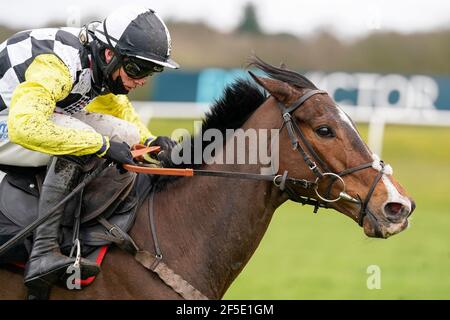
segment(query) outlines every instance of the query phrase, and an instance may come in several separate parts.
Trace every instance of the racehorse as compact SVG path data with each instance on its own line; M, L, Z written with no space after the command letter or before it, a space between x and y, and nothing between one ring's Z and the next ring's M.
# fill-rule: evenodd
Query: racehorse
M152 230L157 233L164 263L209 299L220 299L245 266L258 246L267 229L275 210L288 199L298 202L334 209L355 220L369 237L387 238L404 230L415 207L414 202L392 175L392 169L373 154L362 140L354 124L325 91L319 90L305 77L284 67L274 67L255 57L252 64L270 77L251 75L257 84L246 80L239 80L225 89L224 95L211 109L203 122L202 132L212 128L224 133L227 129L260 130L277 129L279 149L277 171L268 179L261 173L261 163L227 163L211 162L188 166L209 171L229 172L230 176L202 176L159 179L152 204L148 193L139 209L130 234L139 247L155 253L155 244ZM81 290L69 290L54 286L50 299L181 299L180 295L167 285L154 273L148 271L124 251L114 246L103 260L102 270L93 284ZM27 295L21 274L2 269L0 273L0 299L22 299ZM241 174L244 179L235 179L232 173ZM151 208L154 221L148 218ZM246 154L251 146L245 143ZM214 156L221 157L220 149ZM269 149L274 141L268 141ZM266 89L267 97L260 87Z

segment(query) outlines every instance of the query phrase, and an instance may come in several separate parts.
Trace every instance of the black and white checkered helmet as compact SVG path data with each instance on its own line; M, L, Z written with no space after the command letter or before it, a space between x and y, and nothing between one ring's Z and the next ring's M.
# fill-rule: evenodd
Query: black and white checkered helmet
M162 20L153 10L146 8L132 6L134 7L124 7L112 13L96 27L95 35L98 40L118 53L123 56L132 56L144 60L150 61L162 66L175 69L180 67L174 60L170 59L171 49L171 38L168 30L165 24Z

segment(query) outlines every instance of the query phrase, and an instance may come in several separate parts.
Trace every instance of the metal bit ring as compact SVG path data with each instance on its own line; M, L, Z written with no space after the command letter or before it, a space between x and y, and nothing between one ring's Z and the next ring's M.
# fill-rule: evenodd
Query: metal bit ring
M346 189L344 180L338 175L334 173L328 172L327 173L323 173L323 176L331 176L337 178L341 183L343 187L343 190L340 192L338 197L334 199L328 199L324 197L318 192L318 188L319 184L318 185L319 180L323 177L318 177L315 181L315 185L314 190L319 199L320 199L325 202L332 203L332 202L336 202L341 199L341 194L344 193L345 195L345 191Z

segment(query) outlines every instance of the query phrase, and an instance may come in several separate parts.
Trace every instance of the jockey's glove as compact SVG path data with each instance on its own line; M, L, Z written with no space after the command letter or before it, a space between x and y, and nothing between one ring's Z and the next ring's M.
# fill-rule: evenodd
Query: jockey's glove
M134 165L133 157L130 150L130 146L125 142L109 141L110 145L103 157L110 160L118 165L118 169L123 173L127 171L122 168L122 164L129 164Z
M158 136L158 137L150 142L149 146L158 146L160 147L160 151L157 155L157 160L159 160L161 164L162 167L172 167L173 165L171 158L172 149L177 145L177 142L166 136Z

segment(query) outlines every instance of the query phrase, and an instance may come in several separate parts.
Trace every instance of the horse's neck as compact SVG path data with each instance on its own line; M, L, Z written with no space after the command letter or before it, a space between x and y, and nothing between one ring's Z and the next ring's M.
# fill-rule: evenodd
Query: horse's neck
M286 198L272 183L252 180L238 180L231 178L203 177L182 178L163 192L156 194L155 201L157 227L165 259L168 265L210 298L221 298L227 289L246 264L259 244L267 228L275 210ZM279 111L267 102L252 115L243 128L269 129L278 128L280 124L272 119L280 119ZM214 170L260 173L260 165L216 165L208 165L203 169Z
M270 183L253 181L237 181L233 179L205 177L194 177L178 182L166 192L157 193L155 200L155 210L158 232L164 256L168 264L206 295L212 298L220 298L248 261L260 242L268 226L274 211L281 202L278 189L274 189Z

